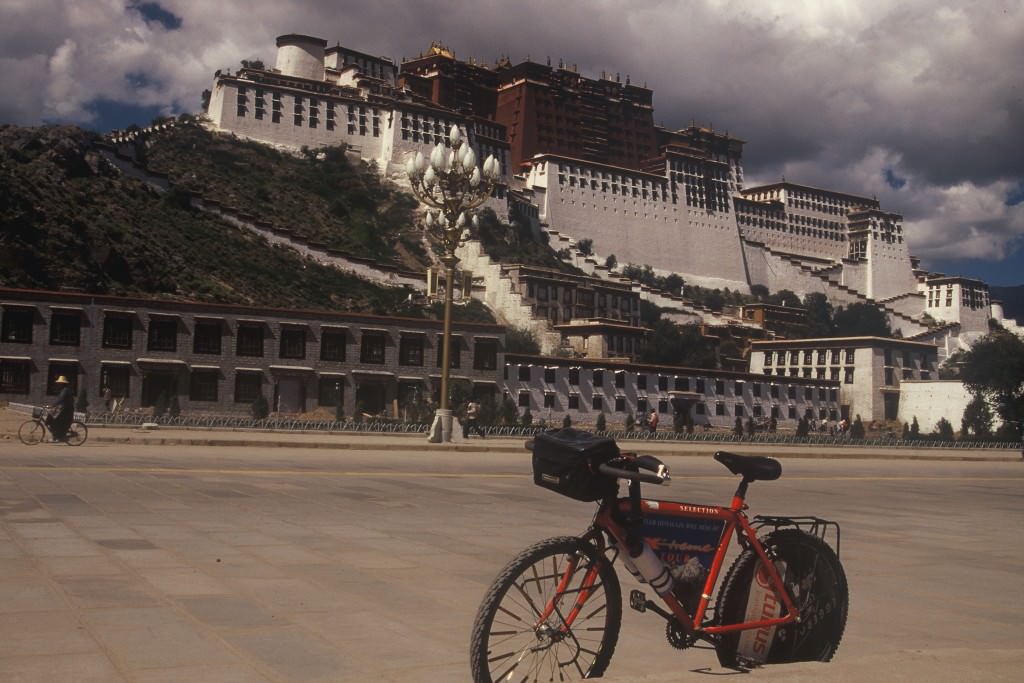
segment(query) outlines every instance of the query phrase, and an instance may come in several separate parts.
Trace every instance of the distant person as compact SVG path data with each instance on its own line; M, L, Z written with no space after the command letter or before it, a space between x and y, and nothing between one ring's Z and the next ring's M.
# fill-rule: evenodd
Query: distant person
M646 421L646 424L651 435L653 435L656 431L658 425L659 419L658 415L655 409L651 409Z
M63 440L73 419L74 407L74 399L69 380L61 374L54 383L61 387L60 391L53 406L53 412L45 417L45 421L55 441Z
M485 438L485 435L478 423L480 409L480 405L474 400L470 400L466 407L466 421L463 427L463 437L468 439L470 431L474 430L481 438Z
M101 393L102 399L104 406L106 412L111 412L113 399L111 390L109 386L104 385Z

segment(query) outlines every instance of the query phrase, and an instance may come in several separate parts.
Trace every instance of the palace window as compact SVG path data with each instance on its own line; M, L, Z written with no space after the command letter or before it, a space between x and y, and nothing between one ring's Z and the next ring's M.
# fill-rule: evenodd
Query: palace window
M74 346L79 346L80 342L80 336L81 314L77 312L54 312L51 317L50 338L51 345Z
M410 366L423 366L424 362L424 337L421 335L411 335L403 334L400 339L399 354L399 365Z
M209 369L195 369L190 373L189 394L190 401L207 401L214 402L218 401L219 370Z
M30 367L31 361L25 360L0 360L0 393L11 394L28 394L30 389Z
M262 383L263 378L262 373L254 372L237 372L235 379L234 401L238 403L252 404L261 393Z
M133 340L133 318L129 315L107 314L104 318L104 323L102 341L102 348L131 349Z
M220 355L222 348L222 327L223 325L221 321L196 321L195 326L193 340L193 352L199 354Z
M3 312L2 329L2 342L7 343L32 344L33 330L34 309L26 308L9 308L5 307Z
M261 324L239 324L237 329L236 344L236 355L248 357L262 357L264 354L263 348L264 344L264 326Z
M154 351L173 352L177 350L178 319L170 319L150 318L149 325L147 343L147 350Z
M285 327L281 329L279 353L279 357L283 359L304 359L306 356L306 329L299 327Z
M362 332L361 339L360 362L371 364L385 364L385 359L386 335L382 332Z
M321 336L320 359L326 361L345 361L346 352L346 334L345 330L339 329L322 329Z

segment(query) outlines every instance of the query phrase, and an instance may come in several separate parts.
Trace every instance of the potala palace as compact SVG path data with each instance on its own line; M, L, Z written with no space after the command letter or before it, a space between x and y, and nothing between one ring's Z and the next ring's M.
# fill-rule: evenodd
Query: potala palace
M786 181L759 187L745 187L742 163L743 141L722 132L695 126L673 130L653 124L653 91L617 74L594 79L581 76L574 65L501 60L491 65L457 60L451 51L435 43L426 54L400 62L372 56L317 38L295 34L278 37L275 67L216 72L207 112L214 128L271 144L296 148L344 144L396 183L404 183L403 163L417 151L428 153L454 123L465 129L480 159L491 153L502 162L504 184L493 205L502 217L530 221L570 248L582 239L592 240L592 255L583 261L596 276L611 277L603 265L610 254L621 264L650 265L657 274L679 273L688 284L748 291L755 283L776 290L825 293L835 306L870 301L881 307L902 335L938 343L941 352L986 331L988 318L1002 319L1001 308L990 300L985 282L926 272L908 250L900 214L884 210L875 199ZM684 318L706 319L706 313L679 306Z
M453 124L465 132L478 158L497 157L503 174L488 204L500 218L531 229L579 271L494 261L474 239L459 247L461 295L482 299L500 325L457 324L450 341L452 378L479 399L498 398L551 423L567 417L578 425L615 424L646 410L726 430L746 419L794 428L800 420L862 419L883 425L918 419L926 431L941 417L957 423L969 397L959 380L938 380L939 365L953 352L985 334L991 317L1020 334L1015 322L1004 320L984 281L925 272L909 252L900 214L884 210L876 199L784 181L760 187L744 186L741 139L697 125L675 130L653 125L653 91L617 74L585 78L570 64L459 61L443 45L399 64L299 34L278 37L275 67L250 62L234 73L216 72L203 126L290 150L342 145L394 184L410 187L404 168L410 156L444 143ZM120 405L145 410L172 396L185 411L246 412L261 395L280 414L301 414L316 407L413 420L426 399L439 396L444 334L438 321L5 289L0 292L0 399L38 404L57 394L59 376L98 397L107 386ZM614 261L681 276L687 285L750 292L753 286L825 294L835 307L869 301L883 310L899 337L800 338L807 318L804 309L760 303L714 310L621 276ZM641 300L650 301L671 321L700 323L703 335L742 342L741 359L720 355L715 369L641 363L650 331L641 320ZM432 274L386 272L304 241L210 197L193 196L192 207L310 258L391 285L437 290ZM112 136L101 152L113 166L159 190L167 190L167 178L136 164L131 150L162 127ZM505 343L508 325L531 330L540 343L541 355L514 354Z

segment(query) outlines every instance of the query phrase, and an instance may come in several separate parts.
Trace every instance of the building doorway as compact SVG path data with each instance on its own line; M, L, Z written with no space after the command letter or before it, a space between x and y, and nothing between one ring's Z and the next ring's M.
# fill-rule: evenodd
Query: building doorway
M306 390L304 378L297 376L281 376L275 385L274 410L278 413L303 413L306 408Z

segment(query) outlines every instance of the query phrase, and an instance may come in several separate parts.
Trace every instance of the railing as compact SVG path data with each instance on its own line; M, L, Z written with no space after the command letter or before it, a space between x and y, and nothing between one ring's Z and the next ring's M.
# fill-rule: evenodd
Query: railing
M139 426L150 424L172 428L223 430L242 430L322 433L345 432L392 434L425 434L430 430L427 423L380 419L312 420L286 416L270 417L258 420L242 415L186 415L154 417L141 412L91 413L86 422L91 426ZM777 444L932 449L976 449L1009 450L1024 449L1024 444L1016 441L994 441L976 440L942 441L925 438L909 439L886 437L852 438L848 435L811 434L802 438L789 433L762 432L741 436L725 431L697 431L693 433L659 430L654 433L638 430L609 430L597 433L619 441L653 441L704 442L726 444ZM528 438L551 428L538 425L491 425L481 427L488 437ZM462 429L457 423L455 430Z
M165 415L157 417L138 412L92 413L87 421L90 426L141 426L149 424L173 428L224 430L246 430L312 432L426 433L429 425L423 423L376 419L360 420L351 419L335 420L312 420L295 417L282 416L259 419L241 415Z

